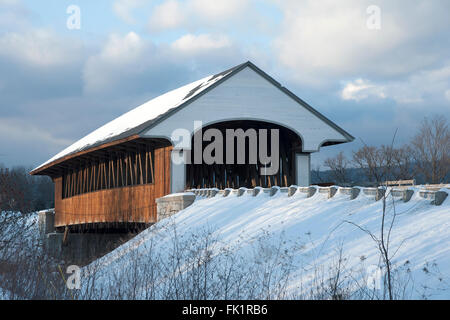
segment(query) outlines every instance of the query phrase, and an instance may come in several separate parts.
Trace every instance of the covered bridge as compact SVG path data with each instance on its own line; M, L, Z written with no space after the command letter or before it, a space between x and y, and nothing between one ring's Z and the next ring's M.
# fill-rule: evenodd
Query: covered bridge
M250 62L246 62L223 72L202 79L169 92L151 100L108 123L71 145L32 171L32 175L49 175L55 183L55 227L90 228L120 226L145 225L157 221L155 199L170 193L183 191L187 188L218 187L288 186L294 184L305 186L310 185L310 154L325 146L349 142L355 138L321 114ZM271 155L270 159L252 156L252 152L258 156L262 154ZM206 154L212 155L213 161L201 156ZM220 133L225 139L219 142Z

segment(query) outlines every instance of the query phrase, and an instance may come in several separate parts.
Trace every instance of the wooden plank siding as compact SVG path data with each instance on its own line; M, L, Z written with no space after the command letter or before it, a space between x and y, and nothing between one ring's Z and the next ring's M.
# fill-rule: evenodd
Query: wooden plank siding
M155 161L154 162L154 178L153 183L143 184L100 190L81 194L66 198L62 197L63 193L62 189L63 185L61 176L54 179L55 185L55 226L60 227L74 225L101 223L152 223L157 221L156 206L155 199L170 193L170 158L172 147L159 148L154 150Z
M99 159L93 158L89 158L79 159L77 166L73 166L63 171L63 199L81 194L101 190L140 184L153 183L153 171L149 174L148 169L153 170L154 150L148 145L137 145L132 152L124 151L111 151L104 154ZM129 179L116 179L116 175L119 177L129 177Z

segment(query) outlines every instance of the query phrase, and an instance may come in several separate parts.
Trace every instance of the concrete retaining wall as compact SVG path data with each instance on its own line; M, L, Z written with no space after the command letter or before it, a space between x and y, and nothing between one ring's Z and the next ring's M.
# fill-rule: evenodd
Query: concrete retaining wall
M447 198L448 195L447 192L441 191L437 191L423 190L419 192L419 196L425 199L431 200L431 203L435 205L441 205L443 201Z
M317 188L313 187L298 187L297 191L301 193L306 193L307 197L308 198L313 196L317 190Z
M382 199L385 193L385 189L379 188L363 188L362 190L365 195L372 196L375 198L375 201Z
M59 232L47 233L43 239L44 247L48 253L48 254L58 259L63 260L65 264L74 264L80 266L84 266L110 252L125 242L132 238L137 234L131 233L69 233L65 242L63 242L64 237L64 233Z
M38 220L39 232L44 248L49 255L68 264L74 264L79 266L83 266L104 255L111 251L123 243L136 235L136 233L72 233L68 232L64 242L64 232L57 232L54 225L55 217L55 209L49 209L40 211Z
M414 191L409 189L392 189L391 192L392 196L395 197L400 197L402 198L404 202L408 202L411 198L414 193Z
M367 196L373 197L375 201L382 199L385 193L385 188L363 188L351 187L347 188L341 187L317 187L313 186L307 187L300 187L293 185L294 186L278 188L280 187L265 188L257 187L253 189L242 188L238 189L234 189L228 188L224 190L220 190L210 191L213 189L195 189L187 190L195 193L196 196L203 197L207 197L218 196L222 197L231 196L241 196L246 193L252 196L256 196L261 193L271 196L275 195L278 192L289 197L293 196L297 192L306 194L308 198L312 196L317 192L323 194L327 194L327 198L332 198L338 192L349 196L349 200L352 200L358 197L361 191ZM445 200L448 195L448 193L444 191L420 190L419 193L420 197L431 201L432 204L439 205ZM391 191L392 196L397 197L401 197L404 202L409 202L414 193L414 190L401 188L393 188Z
M247 189L247 191L246 191L248 195L253 196L254 196L258 195L261 190L261 188L256 188L252 189Z
M337 192L337 188L335 187L319 187L318 190L319 193L327 194L328 198L329 199L333 197L336 193Z
M195 201L196 195L190 191L185 193L169 194L169 195L156 199L157 209L157 217L158 221L168 217L191 205ZM208 189L204 189L201 193L202 194L210 195L214 194ZM217 193L215 191L214 195Z
M46 234L50 233L55 232L55 228L54 224L55 218L55 211L52 207L52 209L43 210L38 212L38 223L39 231L41 238L44 238Z
M55 213L54 209L39 211L39 232L48 252L55 257L63 260L67 263L76 264L82 266L96 259L109 252L124 242L135 236L135 233L68 233L67 238L63 244L64 233L55 232L54 221ZM281 188L277 187L267 188L256 187L252 189L243 188L219 190L214 188L210 189L191 189L184 193L171 194L156 200L158 220L166 218L188 207L195 201L196 197L220 197L249 195L254 196L261 194L272 196L278 193L289 197L298 192L303 193L310 197L317 192L327 195L331 199L337 192L348 195L350 200L355 199L361 191L367 196L371 196L377 201L383 197L386 189L380 188L360 188L312 187L302 187L292 186ZM417 192L422 199L429 200L434 205L441 205L449 195L446 191L421 190ZM415 190L395 188L391 190L392 196L402 198L404 202L410 201Z
M350 196L350 200L352 200L356 198L359 194L360 192L360 188L344 188L342 187L338 189L339 191L339 193L345 194Z
M275 187L270 187L272 188L263 188L262 191L264 194L271 196L270 197L274 195L278 192L279 188Z

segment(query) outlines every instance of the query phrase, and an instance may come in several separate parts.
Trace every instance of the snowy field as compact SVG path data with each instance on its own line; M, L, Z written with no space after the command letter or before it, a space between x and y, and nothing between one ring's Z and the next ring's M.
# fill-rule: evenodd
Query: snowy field
M271 285L268 273L277 282L285 282L283 290L286 294L261 296L262 291L249 297L264 298L320 298L317 287L321 278L327 287L331 279L337 279L336 283L346 292L350 291L349 298L362 298L350 293L359 289L374 293L373 298L383 298L383 277L377 266L383 265L376 243L363 229L371 232L376 237L380 237L382 211L382 201L377 201L361 192L355 200L349 200L348 195L338 193L331 199L317 192L310 199L298 192L290 197L278 191L272 198L262 192L255 197L249 195L206 198L198 197L191 206L154 225L112 252L85 268L86 273L95 269L96 287L105 288L112 283L112 275L116 279L129 275L132 263L155 260L155 256L163 257L161 261L174 260L173 251L180 247L187 250L196 243L191 240L205 241L200 235L207 233L214 242L208 249L210 258L226 255L241 257L244 262L233 272L242 272L243 279L253 272L252 279L259 279L260 286ZM395 216L389 246L395 278L395 293L397 298L408 299L450 299L450 200L448 196L441 206L431 205L430 201L420 198L416 189L410 201L405 203L399 198L387 197L387 224ZM147 283L137 283L136 298L147 298L145 287ZM188 266L177 265L178 278L192 271ZM161 282L173 280L174 276L161 274L154 278ZM222 285L223 277L219 274L207 276ZM232 260L221 260L220 265L226 272L225 264ZM262 268L245 268L255 262ZM198 267L210 260L198 260ZM155 298L165 298L156 293ZM182 246L185 240L188 248ZM174 236L178 242L174 246Z

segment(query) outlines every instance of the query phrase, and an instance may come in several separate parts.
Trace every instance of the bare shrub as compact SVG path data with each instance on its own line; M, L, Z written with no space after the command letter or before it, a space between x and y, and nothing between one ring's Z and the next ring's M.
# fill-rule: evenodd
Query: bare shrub
M0 235L2 241L2 245L0 249L0 288L7 293L6 299L59 299L65 296L65 289L64 284L58 270L58 262L46 254L37 228L37 214L31 214L23 215L20 213L16 213L2 212L0 216L2 217Z
M112 300L135 299L185 299L189 300L220 299L238 300L247 299L385 299L384 291L371 291L365 284L365 279L357 275L356 271L348 268L343 244L336 247L336 254L330 256L330 263L325 265L314 260L306 266L302 266L302 260L304 247L298 244L298 240L287 241L283 234L277 237L266 231L254 238L241 236L249 246L241 247L245 242L239 242L232 245L227 244L211 229L198 230L191 235L178 234L175 223L168 223L154 228L130 241L109 254L82 269L82 286L80 290L67 290L64 263L52 260L39 246L39 241L29 241L23 245L0 271L0 285L8 294L5 298L12 299L108 299ZM395 268L390 264L392 299L405 298L412 292L410 288L411 282L406 263L404 268ZM298 283L301 269L314 276L305 282ZM384 268L385 264L381 259L379 267ZM320 253L313 253L317 258L321 257ZM292 287L292 281L296 281L296 288ZM312 249L317 246L312 242ZM160 241L164 241L162 248ZM390 260L393 254L389 253Z
M166 231L170 231L170 239L165 246L167 250L155 250L155 237L148 238L137 246L127 244L114 253L85 268L87 272L82 289L76 297L84 299L176 299L200 300L213 299L280 299L287 298L287 289L291 273L296 269L292 262L295 252L287 250L289 244L281 238L274 240L269 233L252 240L253 244L250 249L241 254L236 254L241 245L231 246L222 242L211 229L200 230L188 236L178 234L175 224L170 223L162 227ZM158 234L159 230L155 228L151 232ZM121 268L113 268L117 264Z

